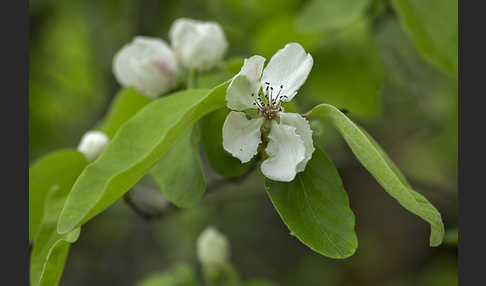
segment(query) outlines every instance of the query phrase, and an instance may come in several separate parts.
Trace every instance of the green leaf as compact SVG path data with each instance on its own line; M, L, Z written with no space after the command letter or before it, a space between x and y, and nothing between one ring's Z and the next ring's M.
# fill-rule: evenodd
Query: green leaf
M30 267L30 286L54 286L58 284L61 277L64 266L68 253L70 244L74 242L78 239L80 232L80 227L66 234L62 235L57 233L57 220L65 200L70 189L70 187L55 185L51 190L46 200L45 213L38 234L35 239L31 256Z
M210 88L222 83L226 81L231 78L239 72L243 64L244 58L236 57L229 59L222 63L214 69L208 71L202 72L198 74L197 82L199 88Z
M138 286L189 286L196 285L195 280L195 276L192 270L186 265L180 265L168 271L153 274L139 283L135 284Z
M244 164L242 164L240 160L234 157L226 151L224 149L222 145L222 127L227 115L229 114L230 110L226 108L217 110L203 117L200 122L202 141L205 152L210 165L217 173L225 177L239 177L247 168L253 164L253 160Z
M290 183L276 182L266 179L265 186L274 206L289 229L298 239L315 251L323 255L333 258L345 258L351 256L357 248L357 238L354 231L355 217L349 206L349 200L344 188L337 170L322 150L316 148L304 171L297 174L296 178Z
M383 188L405 208L428 222L431 226L430 245L437 246L441 244L444 234L444 228L440 214L434 206L422 195L414 191L396 166L386 154L372 138L335 107L327 104L322 104L315 107L309 112L309 116L316 116L321 117L329 121L341 134L363 166L371 173Z
M200 156L200 134L198 126L196 125L187 130L170 149L151 170L151 174L159 185L162 192L169 201L180 207L192 207L200 200L206 189L206 184L204 170Z
M107 134L110 139L114 136L119 127L135 114L142 108L154 100L136 91L132 88L124 88L118 92L111 105L107 115L102 124L100 130Z
M220 69L215 69L202 73L198 74L197 83L198 88L210 88L220 84L228 80L233 75L231 75L224 69L218 68Z
M458 65L458 0L430 0L426 1L418 0L392 0L393 6L399 15L403 26L407 29L412 39L425 58L446 72L457 77Z
M354 115L365 119L379 117L382 110L382 99L380 91L380 87L384 78L384 68L382 59L373 39L369 24L365 21L361 21L348 28L341 34L337 40L330 42L323 51L313 55L315 60L314 66L315 70L310 74L309 83L312 96L316 103L326 102L334 105L340 108L346 108Z
M193 123L205 115L217 109L225 106L225 94L229 81L211 90L204 89L180 91L154 101L141 110L124 124L119 129L102 154L82 172L68 197L60 216L58 228L59 233L65 233L81 225L111 205L143 177L184 133Z
M84 155L73 149L65 149L53 152L41 158L31 165L29 169L29 241L32 241L38 231L44 212L45 201L49 191L53 186L57 186L62 189L70 189L76 179L84 168L88 163Z
M367 8L370 6L371 0L312 0L306 4L297 16L295 22L299 31L306 32L317 32L327 30L333 30L342 29L364 17Z

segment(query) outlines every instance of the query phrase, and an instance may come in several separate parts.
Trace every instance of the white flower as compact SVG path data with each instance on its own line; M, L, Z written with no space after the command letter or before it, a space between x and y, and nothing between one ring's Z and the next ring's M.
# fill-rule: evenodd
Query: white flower
M90 162L94 161L103 151L108 143L109 139L103 132L97 131L88 131L83 135L79 144L77 150L85 155L86 159Z
M177 61L175 55L167 43L160 39L138 36L131 42L122 47L115 55L113 61L113 72L118 82L123 86L132 86L138 91L147 96L153 98L170 90L177 84L178 76L178 72Z
M209 226L200 234L197 240L197 255L200 262L204 265L221 265L227 263L229 259L229 243L226 237L222 234L215 228L211 226Z
M268 144L265 150L269 157L261 165L261 170L264 175L271 180L288 182L293 180L298 172L303 171L314 150L312 138L312 131L307 120L297 113L284 113L281 106L282 102L289 101L296 95L297 91L307 78L313 64L312 56L306 53L302 46L297 43L289 43L272 57L267 66L263 69L265 58L257 55L245 60L240 72L233 78L227 90L226 98L228 107L233 110L228 115L223 126L223 148L244 163L249 161L258 151L258 147L262 141L261 127L270 128L268 136ZM249 118L243 111L249 109L258 109L259 118Z
M185 18L178 18L172 25L169 32L169 37L174 51L177 57L184 67L201 71L209 70L221 61L227 49L228 44L224 33L219 24L214 22L203 22Z

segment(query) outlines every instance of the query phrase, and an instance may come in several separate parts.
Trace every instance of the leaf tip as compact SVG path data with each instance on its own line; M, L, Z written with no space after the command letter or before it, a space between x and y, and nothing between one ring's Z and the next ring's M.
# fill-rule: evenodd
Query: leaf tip
M442 232L432 233L430 237L429 242L430 247L437 247L441 245L443 241L444 237L444 231L440 231Z
M57 226L57 230L58 234L62 234L60 235L66 234L75 229L75 224L73 224L73 220L64 215L64 211L62 211L59 217Z

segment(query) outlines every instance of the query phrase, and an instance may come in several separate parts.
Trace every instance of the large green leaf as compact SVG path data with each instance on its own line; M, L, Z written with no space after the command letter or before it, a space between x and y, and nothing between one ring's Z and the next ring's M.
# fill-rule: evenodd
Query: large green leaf
M150 173L158 183L162 192L169 201L180 207L192 207L200 200L206 189L206 184L204 170L200 156L200 134L198 126L196 125L188 129L185 132L163 157L159 161L152 169Z
M130 118L137 112L146 105L153 101L148 97L143 95L132 88L124 88L118 92L111 105L107 115L103 122L101 128L100 126L101 131L105 132L109 138L113 138L113 137L120 126Z
M53 186L57 186L62 189L70 189L76 179L84 168L88 163L84 155L73 149L65 149L53 152L41 158L30 166L29 171L29 241L33 240L39 228L44 212L45 201L49 191Z
M57 220L65 200L70 189L70 187L56 185L52 187L46 200L45 209L45 214L40 225L39 232L34 241L30 264L30 286L53 286L58 285L68 253L70 244L74 242L78 239L80 232L80 227L66 234L61 235L57 233ZM72 179L71 185L74 181Z
M457 77L458 65L458 0L429 0L425 1L419 0L393 0L392 2L395 9L399 15L402 23L407 29L412 39L424 56L426 58L443 70Z
M222 143L222 127L227 115L229 114L230 110L226 108L217 110L205 116L200 122L202 141L207 158L212 168L219 174L226 177L236 177L242 174L254 161L242 164L240 160L234 157L223 148Z
M274 206L289 229L298 239L315 251L323 255L333 258L345 258L351 256L357 248L357 238L354 231L355 217L349 206L349 201L337 170L324 152L317 148L314 152L304 171L298 174L291 183L277 182L266 179L265 186Z
M440 214L434 206L422 195L414 191L396 166L374 140L340 111L332 105L322 104L317 106L308 113L312 117L317 116L327 119L341 134L350 147L352 151L368 171L373 175L383 188L405 208L428 222L431 226L430 245L437 246L441 244L444 234L444 228Z
M372 0L312 0L305 5L296 18L296 25L299 30L305 32L317 32L325 30L335 30L342 29L364 17L364 15Z
M148 172L193 123L205 115L225 105L225 95L228 82L227 82L211 90L202 89L177 92L152 102L121 126L100 157L86 168L75 183L63 209L59 221L58 232L65 233L81 225L105 209L117 200Z
M197 86L200 88L210 88L222 83L226 81L231 78L239 72L244 62L244 58L239 57L235 57L225 61L218 66L214 69L204 72L198 74L197 81Z

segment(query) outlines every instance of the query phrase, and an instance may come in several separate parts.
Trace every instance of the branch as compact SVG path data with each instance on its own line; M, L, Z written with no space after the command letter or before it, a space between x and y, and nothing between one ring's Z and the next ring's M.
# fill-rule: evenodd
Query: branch
M207 185L207 193L213 193L220 188L228 184L232 184L241 182L245 180L256 168L256 164L254 164L246 170L238 177L233 178L216 180Z
M139 208L132 199L129 193L130 192L128 192L124 194L123 199L124 201L135 213L146 221L150 221L153 217L153 215L146 212Z
M161 218L171 213L176 210L180 209L174 205L169 203L164 209L157 213L150 213L145 211L138 206L132 199L128 191L123 197L124 202L139 216L143 219L148 222ZM239 183L245 180L256 168L256 164L254 164L238 177L234 178L216 180L208 184L206 194L212 194L216 192L223 187L229 184Z

